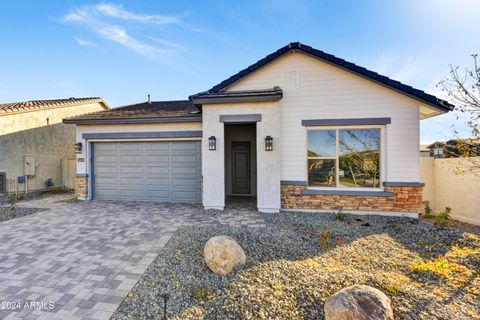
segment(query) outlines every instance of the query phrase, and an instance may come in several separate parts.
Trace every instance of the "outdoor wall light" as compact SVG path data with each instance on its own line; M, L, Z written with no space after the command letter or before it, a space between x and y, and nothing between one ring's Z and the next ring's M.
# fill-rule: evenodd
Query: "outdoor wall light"
M75 153L79 154L82 153L82 148L83 146L81 142L79 142L74 145L75 147Z
M265 151L273 151L273 138L269 135L265 137Z
M216 140L215 136L212 136L208 138L209 144L209 150L213 151L216 150Z

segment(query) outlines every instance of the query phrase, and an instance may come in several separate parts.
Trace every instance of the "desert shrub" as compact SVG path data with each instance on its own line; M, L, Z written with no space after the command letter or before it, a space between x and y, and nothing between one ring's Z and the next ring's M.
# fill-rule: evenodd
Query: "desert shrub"
M327 248L329 245L330 238L331 234L331 230L328 229L323 231L320 237L320 244L323 246L321 247Z
M9 196L8 197L8 202L9 206L12 211L16 210L17 204L17 197L15 195L11 195Z
M448 221L450 217L450 213L452 209L449 207L445 207L444 211L440 212L435 218L435 222L438 224L443 225Z
M433 216L432 213L432 208L430 206L430 202L428 200L423 202L424 206L424 211L423 216L426 218L431 218Z

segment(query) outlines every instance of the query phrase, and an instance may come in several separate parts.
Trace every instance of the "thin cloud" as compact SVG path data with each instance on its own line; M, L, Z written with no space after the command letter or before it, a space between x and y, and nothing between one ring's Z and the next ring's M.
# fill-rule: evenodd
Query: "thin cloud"
M150 59L159 61L164 59L173 53L181 47L177 44L154 37L149 39L162 46L147 43L136 38L127 31L125 27L118 24L120 21L128 21L146 24L158 25L165 24L177 24L181 22L175 17L171 16L141 14L133 13L124 9L122 5L106 4L98 4L74 9L64 16L62 20L67 23L74 23L82 26L93 32L99 38L114 42L139 54ZM80 39L76 39L77 43L82 46L92 46L92 42Z
M162 58L172 52L167 49L163 49L152 46L139 41L131 36L127 34L126 30L118 26L114 25L107 25L109 26L104 26L97 29L98 34L102 37L106 39L117 43L138 53L139 54L149 58L155 60Z
M74 36L74 40L81 46L88 47L95 47L96 45L95 43L85 40L75 37Z
M157 15L139 14L130 12L124 9L123 5L107 4L99 4L91 7L102 15L124 20L141 22L146 23L159 24L176 24L181 22L177 17L171 16L161 15Z

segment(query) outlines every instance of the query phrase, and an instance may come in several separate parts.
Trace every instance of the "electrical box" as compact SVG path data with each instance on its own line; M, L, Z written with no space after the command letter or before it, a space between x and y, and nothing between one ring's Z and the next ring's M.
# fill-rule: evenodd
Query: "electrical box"
M35 168L36 166L35 157L26 155L25 157L24 155L24 175L27 176L34 176L35 174Z

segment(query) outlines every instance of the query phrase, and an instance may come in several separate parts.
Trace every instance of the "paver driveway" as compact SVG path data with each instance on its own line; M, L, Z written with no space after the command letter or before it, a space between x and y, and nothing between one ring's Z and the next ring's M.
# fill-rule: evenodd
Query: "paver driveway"
M49 207L46 211L0 223L0 307L7 310L0 310L0 319L108 319L115 310L176 230L182 225L197 224L207 225L220 224L261 226L265 223L261 216L252 209L233 207L220 214L206 214L199 205L177 204L166 204L147 202L96 202L65 203L60 196L27 202L23 206L40 207ZM25 308L25 302L37 302L29 308ZM10 310L16 306L18 310ZM14 306L7 304L13 302Z

